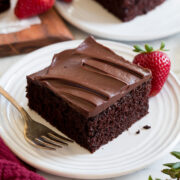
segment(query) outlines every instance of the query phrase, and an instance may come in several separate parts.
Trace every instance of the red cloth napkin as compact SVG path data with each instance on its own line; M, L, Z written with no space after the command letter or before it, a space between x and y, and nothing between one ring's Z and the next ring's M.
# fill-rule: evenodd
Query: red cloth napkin
M32 171L12 153L12 152L5 144L1 138L0 139L0 180L45 180L44 178Z

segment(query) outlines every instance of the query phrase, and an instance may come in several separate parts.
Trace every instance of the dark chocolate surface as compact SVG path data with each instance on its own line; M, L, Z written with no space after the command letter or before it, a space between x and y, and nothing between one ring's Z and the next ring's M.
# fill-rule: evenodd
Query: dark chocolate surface
M65 100L69 105L84 116L87 117L92 117L96 115L104 110L113 104L124 95L126 94L139 85L148 80L151 76L150 71L128 62L121 57L116 54L108 48L96 42L92 37L88 37L81 45L74 49L66 50L60 53L55 55L52 62L50 66L41 71L29 76L29 78L35 80L39 83L48 88L52 91L58 96Z
M0 13L1 13L9 9L10 7L10 0L0 0Z

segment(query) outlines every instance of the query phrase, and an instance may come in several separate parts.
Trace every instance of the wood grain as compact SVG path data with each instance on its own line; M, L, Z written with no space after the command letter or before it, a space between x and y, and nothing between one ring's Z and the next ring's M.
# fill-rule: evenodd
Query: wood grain
M44 46L54 43L73 39L73 37L71 33L66 26L61 18L58 14L55 9L52 9L47 12L41 15L40 16L41 22L43 23L36 25L34 25L29 28L19 32L7 34L0 34L0 57L1 57L20 54L25 53L27 53Z

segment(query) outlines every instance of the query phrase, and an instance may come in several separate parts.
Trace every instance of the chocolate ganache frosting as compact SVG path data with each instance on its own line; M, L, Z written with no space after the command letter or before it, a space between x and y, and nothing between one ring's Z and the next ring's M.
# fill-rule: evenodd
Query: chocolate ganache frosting
M85 41L80 44L77 48L73 49L66 50L55 55L50 66L34 74L29 76L31 78L35 80L39 83L48 88L58 96L62 98L73 108L87 118L92 117L96 115L104 110L108 107L113 104L123 96L136 87L151 78L151 73L148 69L144 69L127 61L122 57L116 54L108 48L96 42L92 37L88 37Z

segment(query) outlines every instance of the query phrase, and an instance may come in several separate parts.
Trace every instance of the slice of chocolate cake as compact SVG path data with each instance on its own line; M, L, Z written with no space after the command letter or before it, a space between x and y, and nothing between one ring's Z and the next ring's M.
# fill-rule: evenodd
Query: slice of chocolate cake
M123 21L128 21L134 18L139 15L145 14L149 11L153 9L157 6L163 3L166 0L94 0L96 1L100 4L106 9L117 17Z
M34 74L27 76L27 97L29 101L29 107L37 112L50 123L79 144L92 152L96 150L102 145L113 139L131 126L135 122L148 113L148 96L151 86L151 72L125 60L106 47L96 42L92 37L89 37L76 48L67 50L55 55L50 66Z
M9 9L10 7L10 0L0 0L0 13L1 13Z

